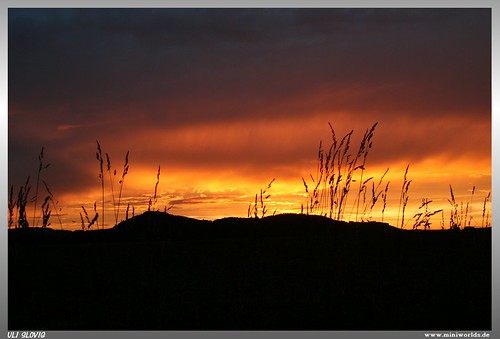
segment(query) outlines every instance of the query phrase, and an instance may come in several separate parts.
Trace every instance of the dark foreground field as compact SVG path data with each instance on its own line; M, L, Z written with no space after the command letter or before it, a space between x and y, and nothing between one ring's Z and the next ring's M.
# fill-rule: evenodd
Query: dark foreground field
M40 229L9 230L9 285L8 326L10 330L34 329L39 330L491 330L491 229L468 229L460 231L404 231L379 223L339 223L325 218L299 215L284 215L259 219L224 219L213 222L194 220L157 212L143 214L104 231L75 232Z

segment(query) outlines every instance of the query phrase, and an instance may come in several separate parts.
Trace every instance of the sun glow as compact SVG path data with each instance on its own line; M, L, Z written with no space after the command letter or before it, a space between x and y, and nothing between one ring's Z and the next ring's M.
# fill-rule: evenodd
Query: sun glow
M266 206L266 216L283 213L309 213L308 207L311 203L311 197L305 190L302 178L312 184L311 175L315 168L313 164L310 171L291 170L285 175L273 177L265 173L251 177L239 175L236 169L225 171L198 171L191 169L162 166L158 177L157 169L137 166L125 177L119 209L118 204L119 182L115 177L113 191L110 184L111 180L105 175L104 215L104 225L109 228L116 223L151 209L197 218L212 220L229 216L242 217L254 216L255 205L260 208L262 203ZM484 167L470 166L461 162L440 167L429 159L418 164L410 165L407 176L411 183L409 189L409 199L405 214L405 228L411 228L414 222L413 217L421 211L422 199L432 200L428 207L433 211L444 210L432 217L432 228L448 227L452 206L450 200L450 184L459 208L464 215L466 209L471 226L482 226L484 202L490 191L491 176L486 162ZM360 172L354 176L342 220L351 221L371 220L388 222L393 225L400 225L402 217L401 190L405 166L388 167L376 166L370 168L367 163L367 169L364 173L364 180L370 180L360 192ZM84 207L90 217L99 212L99 222L102 227L102 192L97 180L95 187L84 194L67 194L59 197L59 209L52 219L52 228L81 229L80 212L85 220ZM321 207L311 213L330 216L329 191L320 186L320 195L324 199ZM380 193L387 187L385 206ZM371 206L375 194L377 198L375 205ZM28 205L28 216L33 212ZM261 190L265 192L261 203ZM257 215L262 217L262 209ZM489 199L486 205L490 210Z

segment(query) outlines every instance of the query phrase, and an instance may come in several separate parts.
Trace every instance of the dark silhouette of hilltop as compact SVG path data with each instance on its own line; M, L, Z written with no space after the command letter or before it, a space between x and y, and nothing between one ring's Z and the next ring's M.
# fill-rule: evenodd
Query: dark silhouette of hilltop
M294 214L284 214L262 218L238 218L232 217L220 219L213 221L199 220L180 216L176 216L162 212L146 212L146 213L122 222L114 227L115 231L127 236L179 239L222 238L244 238L298 236L316 235L340 232L351 232L365 229L373 232L394 231L399 231L387 224L374 222L368 223L349 223L341 221L336 221L325 217Z
M491 330L491 229L469 229L458 231L406 231L381 223L347 223L316 216L286 214L263 218L226 218L213 221L205 221L158 212L148 212L122 222L111 229L91 231L62 231L38 228L9 230L9 329L82 330L472 330Z

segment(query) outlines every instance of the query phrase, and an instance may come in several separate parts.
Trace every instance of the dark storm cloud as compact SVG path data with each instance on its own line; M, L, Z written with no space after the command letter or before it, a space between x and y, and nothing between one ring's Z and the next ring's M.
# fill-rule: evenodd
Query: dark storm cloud
M136 112L169 122L200 120L231 119L240 115L257 114L266 106L295 97L307 97L319 89L331 92L333 109L351 109L360 105L356 100L347 102L334 96L340 89L380 87L386 83L385 92L376 94L385 99L369 98L363 102L386 104L392 112L400 108L385 96L395 93L401 106L403 100L410 102L414 109L426 112L475 105L489 95L489 75L490 46L488 40L490 27L489 10L328 10L318 9L296 10L274 9L112 9L38 10L10 9L9 14L9 97L11 105L29 110L63 108L65 123L81 123L86 119L99 119L104 112L118 116ZM61 116L49 115L48 119L60 120ZM289 114L303 114L300 110ZM432 100L422 98L430 95Z

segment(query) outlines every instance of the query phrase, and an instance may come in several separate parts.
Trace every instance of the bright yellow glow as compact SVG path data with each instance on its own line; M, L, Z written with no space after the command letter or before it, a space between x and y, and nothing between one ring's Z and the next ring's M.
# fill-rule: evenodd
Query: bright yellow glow
M209 220L230 216L247 217L249 209L253 209L256 193L260 204L260 190L265 189L273 177L263 178L264 174L247 177L240 175L237 169L216 172L170 167L161 167L160 179L157 189L157 200L153 207L161 211L166 209L174 214ZM412 216L424 210L418 208L424 198L432 200L428 211L443 209L442 213L437 214L431 218L432 228L442 228L444 218L444 228L448 228L451 210L450 199L450 183L452 186L459 209L464 216L466 208L470 225L480 227L484 222L482 217L484 200L490 191L491 173L486 160L482 165L458 162L440 166L433 163L441 163L441 159L428 159L420 164L410 165L407 179L411 181L408 204L405 213L405 228L412 228L415 220ZM365 199L360 195L360 207L357 207L359 184L359 172L354 178L343 215L345 221L366 220L384 221L394 225L401 223L402 215L399 202L405 165L390 167L377 192L384 189L385 185L389 182L385 211L382 215L383 202L380 196L372 210L363 207L372 197L371 181L376 186L387 167L378 166L366 170L363 174L365 180L373 176L367 187ZM277 213L306 213L308 201L301 177L311 184L310 172L290 170L288 176L278 176L266 193L271 195L265 201L268 216ZM132 217L132 205L136 215L148 210L150 199L153 200L157 169L136 166L125 178L118 221L125 219L126 206L130 203L128 217ZM81 205L93 216L93 205L96 201L97 212L102 215L102 202L100 186L96 185L93 191L78 195L69 195L61 197L63 229L77 229L81 227L79 214L82 210ZM105 225L109 227L115 224L115 210L118 200L118 185L115 181L115 206L108 186L105 192ZM52 227L59 228L58 218L52 217ZM324 205L322 214L329 215L329 207ZM488 200L487 209L491 219L491 208ZM472 197L473 186L475 191ZM259 208L259 217L262 212Z

